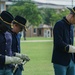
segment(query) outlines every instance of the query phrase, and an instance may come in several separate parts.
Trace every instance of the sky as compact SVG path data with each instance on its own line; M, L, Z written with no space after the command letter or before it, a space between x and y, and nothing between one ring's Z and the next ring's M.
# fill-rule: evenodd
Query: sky
M68 7L72 6L70 7L75 6L75 0L31 0L34 1L42 3L47 3L59 5L64 5L62 6L66 5L64 6L70 6ZM73 1L73 2L72 3L72 1Z
M55 1L75 1L75 0L33 0L35 1L44 2Z
M33 0L35 1L45 3L51 3L61 5L73 5L71 4L75 5L75 0Z

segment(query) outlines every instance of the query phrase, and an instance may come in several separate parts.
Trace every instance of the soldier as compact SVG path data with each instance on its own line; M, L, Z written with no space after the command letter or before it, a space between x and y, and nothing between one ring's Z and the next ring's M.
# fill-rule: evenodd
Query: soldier
M54 40L53 44L54 42L53 50L52 61L55 74L56 75L75 75L75 46L73 46L74 36L73 32L74 34L73 29L74 31L73 26L74 28L73 24L75 24L75 7L71 8L68 8L70 11L71 12L64 17L62 18L64 19L62 19L57 22L56 23L53 30Z
M19 41L21 40L18 40L17 36L19 32L20 32L25 28L26 20L26 19L22 17L17 15L13 21L12 24L13 24L12 33L12 49L13 53L16 53L14 55L21 58L22 59L28 61L30 60L28 56L24 54L20 54L20 50L19 49L20 44ZM22 65L19 65L18 69L17 70L14 74L15 75L22 75L22 71L23 69Z
M13 19L13 17L9 12L5 11L3 11L0 15L0 75L12 75L13 74L11 70L11 64L21 64L22 63L22 59L21 59L18 57L13 57L15 56L11 57L10 54L9 50L7 50L6 46L7 42L6 44L5 32L9 29L10 31L10 26Z

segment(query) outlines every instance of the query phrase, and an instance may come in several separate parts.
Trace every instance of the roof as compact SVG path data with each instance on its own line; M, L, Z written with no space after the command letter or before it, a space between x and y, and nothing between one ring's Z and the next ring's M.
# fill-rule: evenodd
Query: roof
M39 28L51 28L51 26L44 24L45 25L42 24L37 27Z

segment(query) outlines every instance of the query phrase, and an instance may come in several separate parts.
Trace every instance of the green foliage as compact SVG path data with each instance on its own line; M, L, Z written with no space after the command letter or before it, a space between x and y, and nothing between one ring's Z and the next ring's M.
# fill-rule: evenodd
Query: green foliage
M24 8L26 10L22 11L27 15L25 15L26 17L29 21L30 22L32 23L30 24L35 24L36 25L40 24L41 18L40 13L39 15L39 11L36 5L31 3L30 4L28 3L23 4L25 5Z
M51 16L52 16L50 12L51 10L48 8L44 9L40 9L41 15L43 19L44 23L49 25L50 24L50 20Z
M40 9L41 15L43 19L44 22L43 23L50 25L52 24L53 26L55 23L56 22L62 18L62 17L66 16L69 12L68 10L64 9L65 10L61 9L59 10L47 8L42 8L44 9Z
M26 18L29 22L30 23L33 25L39 25L41 23L42 19L42 18L39 13L39 11L37 7L33 2L27 1L26 2L22 1L24 2L19 2L16 4L10 7L8 11L12 13L14 15L12 16L20 15Z
M62 19L62 17L66 16L69 12L69 10L63 9L58 10L60 9L57 10L57 9L44 8L38 9L37 5L33 2L30 0L24 0L22 1L21 1L17 3L10 7L9 7L8 11L12 13L14 16L15 18L16 15L20 15L26 18L27 19L29 24L32 25L37 25L41 24L41 23L50 25L54 26L54 25L58 20Z

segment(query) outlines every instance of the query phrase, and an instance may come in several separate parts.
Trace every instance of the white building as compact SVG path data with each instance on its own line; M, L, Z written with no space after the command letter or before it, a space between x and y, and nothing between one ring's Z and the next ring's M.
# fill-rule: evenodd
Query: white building
M6 10L5 0L0 0L0 12L3 12L1 11Z

